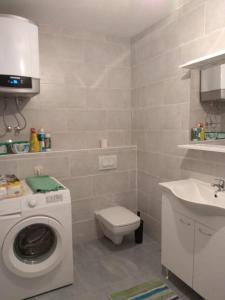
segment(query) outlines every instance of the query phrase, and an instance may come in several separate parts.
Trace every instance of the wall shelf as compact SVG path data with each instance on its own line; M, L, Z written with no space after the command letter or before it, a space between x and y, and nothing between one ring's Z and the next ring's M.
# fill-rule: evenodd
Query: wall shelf
M225 50L222 50L209 55L204 56L190 61L186 63L179 66L179 68L192 69L201 69L209 67L212 65L220 64L225 63Z
M137 146L135 145L120 145L122 146L117 146L105 148L95 148L75 149L67 149L57 150L53 150L49 152L42 152L30 153L12 154L0 155L0 161L5 160L14 160L22 158L31 158L55 156L63 155L65 154L66 155L72 153L78 152L82 152L86 151L87 152L96 151L103 152L112 151L116 151L131 149L137 149Z
M223 145L207 144L188 144L184 145L178 145L179 148L191 150L206 151L210 152L225 153L225 144Z

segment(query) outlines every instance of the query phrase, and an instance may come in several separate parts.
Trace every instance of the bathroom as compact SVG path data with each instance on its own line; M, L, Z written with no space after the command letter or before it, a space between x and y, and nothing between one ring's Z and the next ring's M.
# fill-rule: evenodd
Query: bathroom
M224 107L223 102L201 104L199 69L193 66L180 68L190 62L216 60L215 52L225 62L225 0L122 0L118 1L78 0L52 1L0 0L0 14L14 15L26 18L38 25L40 68L40 93L28 99L19 99L19 108L26 121L26 127L18 133L13 130L4 133L6 128L3 118L4 106L7 101L6 118L7 126L16 127L14 97L0 96L0 143L7 140L20 141L30 141L30 128L43 129L51 134L52 152L0 155L0 174L15 174L20 180L35 175L48 175L55 178L70 190L71 201L74 277L73 284L59 289L54 288L30 295L18 296L17 300L32 297L39 300L46 299L86 300L117 299L109 296L158 278L179 297L170 299L211 299L225 300L225 290L218 294L212 280L213 298L203 291L171 269L167 280L166 264L161 264L162 232L162 193L164 200L168 192L159 183L178 181L192 178L211 184L215 178L225 178L225 151L218 141L191 142L191 129L208 118L213 123L222 123ZM95 212L120 205L135 214L139 211L144 225L143 243L136 245L133 231L126 236L120 245L115 245L104 236ZM114 164L107 169L100 168L101 157L111 158ZM179 257L181 251L170 241L175 257ZM222 283L225 278L225 272L215 277L215 281ZM6 275L7 271L0 268L0 280ZM22 285L30 286L30 279L26 278ZM215 216L222 219L223 213L221 209ZM3 62L3 54L0 49L0 67ZM14 280L15 289L22 282ZM20 124L24 126L24 119L19 115ZM206 113L212 109L218 113ZM205 274L212 269L206 267ZM202 209L198 206L194 212ZM15 300L10 298L1 300Z

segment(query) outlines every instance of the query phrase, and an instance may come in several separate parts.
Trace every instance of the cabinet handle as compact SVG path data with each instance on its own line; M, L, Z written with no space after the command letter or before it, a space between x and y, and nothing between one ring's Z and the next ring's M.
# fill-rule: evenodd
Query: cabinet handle
M199 232L204 235L210 237L213 235L204 231L200 228L199 227Z
M191 223L184 221L181 217L180 220L179 218L180 222L184 224L184 225L191 226Z

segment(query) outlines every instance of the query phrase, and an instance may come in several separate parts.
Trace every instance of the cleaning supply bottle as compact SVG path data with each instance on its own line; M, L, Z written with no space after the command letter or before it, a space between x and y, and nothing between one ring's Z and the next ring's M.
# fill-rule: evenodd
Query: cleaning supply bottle
M204 141L205 139L205 133L203 123L200 123L200 134L199 132L200 141Z
M40 152L44 152L46 151L45 146L45 133L43 128L40 128L38 132L38 138L40 145Z
M196 134L198 142L199 140L200 142L201 125L201 123L198 123L196 128L197 128Z
M198 141L198 131L197 133L198 129L196 127L192 127L194 128L191 128L191 141Z
M35 128L31 128L31 132L30 145L30 152L39 152L40 150L40 143L39 143L37 135L36 130Z
M51 150L52 145L51 141L51 137L50 133L46 133L45 136L45 150L48 152L52 151Z

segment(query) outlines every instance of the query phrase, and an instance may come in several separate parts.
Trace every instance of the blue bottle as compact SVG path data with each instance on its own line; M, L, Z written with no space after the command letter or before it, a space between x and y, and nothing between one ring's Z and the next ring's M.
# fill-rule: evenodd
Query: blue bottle
M41 128L40 130L39 128L38 134L38 138L40 145L40 152L46 152L45 143L45 133L43 128Z

